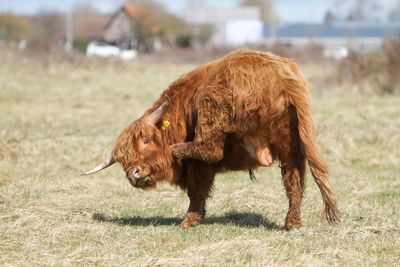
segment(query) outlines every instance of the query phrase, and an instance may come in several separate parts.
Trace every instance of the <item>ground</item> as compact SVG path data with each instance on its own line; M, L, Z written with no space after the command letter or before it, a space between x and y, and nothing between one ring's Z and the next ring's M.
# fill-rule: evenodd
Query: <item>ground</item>
M130 186L121 168L116 165L93 176L79 176L104 159L109 152L119 132L147 108L168 84L193 66L166 65L77 59L71 60L37 60L1 53L0 73L0 265L126 265L141 266L168 265L280 265L400 265L400 178L400 144L399 95L377 96L356 94L352 89L324 88L323 83L314 81L321 72L321 67L305 66L305 71L313 86L313 112L317 126L319 147L331 170L330 180L337 193L342 222L338 227L331 227L319 217L322 201L317 187L309 175L302 212L304 227L288 232L282 230L288 204L277 165L257 171L257 182L251 182L246 171L217 176L213 197L208 203L208 213L204 224L186 231L178 227L188 205L188 198L179 189L162 184L154 191L141 191Z

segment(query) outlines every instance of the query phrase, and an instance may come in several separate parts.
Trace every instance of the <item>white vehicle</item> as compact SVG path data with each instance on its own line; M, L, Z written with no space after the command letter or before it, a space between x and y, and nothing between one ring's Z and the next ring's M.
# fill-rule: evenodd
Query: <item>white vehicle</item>
M137 55L137 51L132 49L128 50L121 50L120 53L120 58L124 60L130 60L134 59Z
M339 60L347 57L349 52L347 48L343 46L338 46L334 47L328 47L324 49L323 54L325 57Z
M109 44L105 42L100 42L96 41L98 42L91 42L87 47L86 51L86 55L89 57L100 57L104 58L113 57L118 57L124 60L130 60L134 59L137 55L137 51L133 49L121 49L116 46Z
M86 55L89 57L96 57L94 56L106 58L109 57L118 57L120 54L120 49L116 46L103 42L90 42L86 49Z

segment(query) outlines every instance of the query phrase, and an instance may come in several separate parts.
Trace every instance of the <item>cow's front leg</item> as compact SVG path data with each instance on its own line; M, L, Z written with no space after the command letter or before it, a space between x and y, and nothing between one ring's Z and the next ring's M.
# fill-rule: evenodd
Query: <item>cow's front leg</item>
M195 226L201 223L205 216L205 201L207 200L198 198L197 197L192 195L191 197L189 193L188 194L190 199L190 203L185 219L181 222L180 226L185 229L190 227Z
M190 204L185 218L180 225L183 228L187 228L198 225L204 219L206 210L205 211L206 201L210 194L215 174L212 167L201 161L193 160L188 163L187 172L187 182L186 189L190 200Z
M171 146L172 153L176 158L183 159L195 159L199 160L204 161L210 164L220 161L223 157L224 142L224 138L222 136L219 140L199 141L180 143Z

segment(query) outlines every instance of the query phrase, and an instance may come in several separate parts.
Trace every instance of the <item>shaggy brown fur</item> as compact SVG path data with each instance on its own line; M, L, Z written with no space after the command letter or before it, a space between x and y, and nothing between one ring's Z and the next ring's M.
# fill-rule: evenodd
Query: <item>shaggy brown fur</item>
M169 86L151 108L140 118L127 127L119 136L113 149L112 156L114 160L122 165L131 184L135 187L144 188L155 187L157 182L164 180L185 190L190 198L190 205L181 226L185 228L199 224L204 217L206 201L212 188L215 174L223 171L252 170L260 166L269 166L273 160L281 162L283 183L289 200L289 208L285 223L285 229L302 226L300 208L304 191L304 184L306 161L321 192L325 207L325 214L327 221L333 224L338 222L338 212L334 194L328 182L328 169L318 153L310 110L310 97L307 84L297 65L293 61L272 54L238 49L223 58L201 66L183 75ZM171 122L169 128L161 129L162 120ZM157 117L157 121L149 122L149 117Z

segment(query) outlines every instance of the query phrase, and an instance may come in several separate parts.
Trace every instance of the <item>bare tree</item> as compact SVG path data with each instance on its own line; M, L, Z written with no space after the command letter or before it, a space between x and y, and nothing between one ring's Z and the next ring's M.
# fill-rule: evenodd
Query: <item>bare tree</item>
M138 39L138 50L141 52L148 52L154 49L153 45L155 37L161 33L161 28L159 22L162 15L166 13L164 6L157 2L150 0L147 1L143 0L133 0L129 2L136 4L135 5L139 6L139 11L132 19L132 27L134 32Z
M382 8L378 0L355 0L353 6L350 10L350 12L348 18L350 20L357 20L361 21L368 20L376 20L377 18L377 14Z
M277 34L276 26L279 20L274 7L274 0L242 0L242 2L241 2L243 6L256 6L260 8L261 14L261 18L263 22L269 25L269 31L270 39L271 43L275 43Z
M328 10L328 12L327 10L324 16L324 22L329 24L330 23L334 22L338 19L337 18L335 14L334 15L332 11Z
M39 14L32 18L32 25L34 30L32 39L30 43L30 47L34 49L43 51L50 52L55 49L62 48L64 40L63 40L65 32L65 19L63 14L55 12L41 11Z
M74 6L72 12L74 15L75 16L88 16L99 15L100 13L98 9L95 6L88 2L84 3L78 4Z
M274 1L272 0L242 0L241 4L244 6L256 6L260 8L261 14L261 18L265 23L270 24L275 23L278 19L274 6Z
M395 3L393 7L390 10L388 15L388 19L391 21L400 21L400 2L396 2L398 3Z
M355 21L377 21L381 20L382 16L382 10L383 12L382 6L379 0L354 0L350 1L346 0L335 0L334 4L331 11L334 16L340 20Z
M15 15L11 13L0 13L0 31L4 36L4 40L9 43L12 42L17 42L23 39L25 39L29 36L31 29L29 22L25 17Z
M189 30L188 26L185 21L180 18L176 16L171 14L166 13L162 15L161 15L159 19L159 24L161 29L160 33L163 40L166 44L172 46L175 42L177 37L184 36L189 34Z

